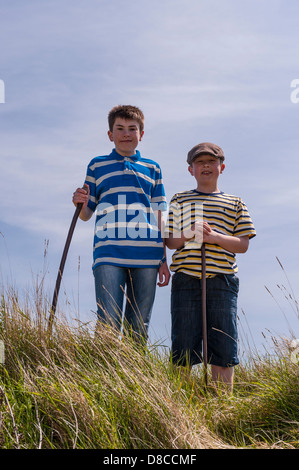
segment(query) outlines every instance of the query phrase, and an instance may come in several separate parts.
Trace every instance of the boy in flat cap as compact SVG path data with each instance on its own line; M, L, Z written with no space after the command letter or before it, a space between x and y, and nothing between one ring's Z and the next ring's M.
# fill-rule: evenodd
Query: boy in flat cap
M201 243L205 243L206 261L207 340L208 362L211 366L212 380L227 387L232 391L233 385L234 366L239 364L237 338L237 301L239 286L238 271L235 254L247 252L250 240L256 233L246 206L241 198L220 191L217 180L225 169L223 149L213 143L205 142L197 145L190 150L187 157L188 169L197 182L196 189L181 192L174 195L171 201L166 232L166 243L169 249L175 249L170 267L173 272L171 296L172 345L171 352L173 364L187 367L189 372L192 366L202 362L201 267Z

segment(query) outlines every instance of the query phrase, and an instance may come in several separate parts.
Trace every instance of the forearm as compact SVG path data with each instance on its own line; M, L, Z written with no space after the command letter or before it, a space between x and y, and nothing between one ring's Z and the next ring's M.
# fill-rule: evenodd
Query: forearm
M203 242L205 243L217 245L221 246L224 249L232 253L244 253L247 251L249 243L249 236L240 237L224 235L220 233L214 231L209 235L203 233ZM183 248L185 243L190 240L190 238L186 238L182 231L181 234L174 236L173 234L169 234L169 237L165 239L165 243L169 249L175 249L175 250Z
M175 236L171 233L169 233L167 237L165 239L165 245L170 249L176 249L174 250L180 249L183 247L186 242L190 240L183 235L183 233L182 231L180 235L176 234L176 236Z
M160 211L155 211L155 215L157 219L158 225L158 227L161 233L163 239L164 255L164 259L158 271L158 286L161 287L168 285L170 278L170 274L166 259L166 253L165 232L165 223L163 215L164 214Z
M158 227L163 239L164 251L164 255L166 258L166 253L165 234L165 220L162 212L160 210L158 211L154 211L156 219L157 219Z
M196 220L192 226L187 228L183 232L176 229L172 232L167 233L167 239L164 241L169 249L180 249L189 241L193 239L199 244L201 244L203 240L203 224L201 218L200 220Z
M91 218L93 213L89 207L85 206L87 207L83 207L79 215L79 218L83 221L87 221Z
M214 231L212 236L208 236L203 238L203 242L215 244L220 246L227 251L234 253L244 253L247 251L249 244L249 237L247 236L240 237L234 236L230 236L222 234Z

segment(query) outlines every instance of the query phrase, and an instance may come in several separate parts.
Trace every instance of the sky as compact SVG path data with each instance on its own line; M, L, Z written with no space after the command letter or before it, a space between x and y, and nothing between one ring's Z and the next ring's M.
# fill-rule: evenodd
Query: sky
M209 141L221 146L226 157L226 167L218 182L221 190L241 197L247 206L257 231L247 253L237 256L240 282L239 304L240 336L253 347L269 351L273 335L299 338L297 302L299 291L298 256L299 84L299 3L295 0L152 0L75 0L71 1L51 0L2 0L0 7L0 162L0 285L3 290L13 285L21 296L37 284L42 284L51 303L59 264L73 213L72 194L83 183L88 162L95 156L110 153L113 147L107 136L107 114L116 104L131 104L141 108L145 116L145 135L139 147L142 156L156 160L161 166L168 203L175 192L195 188L195 181L187 170L186 155L198 142ZM92 269L93 219L87 222L78 221L65 266L57 314L66 313L75 321L94 323L96 310ZM170 343L170 286L157 289L150 327L150 342L168 347ZM172 253L168 250L168 262Z

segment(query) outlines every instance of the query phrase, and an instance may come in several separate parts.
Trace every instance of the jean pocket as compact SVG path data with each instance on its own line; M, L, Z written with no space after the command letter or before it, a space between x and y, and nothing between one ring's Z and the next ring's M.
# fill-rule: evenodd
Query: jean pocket
M230 290L236 294L238 294L239 290L239 278L234 274L223 274L223 276L227 285L227 286Z

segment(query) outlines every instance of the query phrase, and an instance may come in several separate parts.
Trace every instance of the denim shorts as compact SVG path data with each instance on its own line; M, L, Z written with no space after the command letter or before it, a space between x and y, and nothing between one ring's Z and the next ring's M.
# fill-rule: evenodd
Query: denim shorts
M227 367L236 366L239 362L238 356L237 313L237 300L239 288L239 278L234 274L217 274L216 276L206 279L206 305L207 327L207 341L208 363L216 366ZM173 274L171 292L171 336L172 342L171 355L173 363L184 366L189 365L191 366L202 362L202 329L201 280L181 272Z

